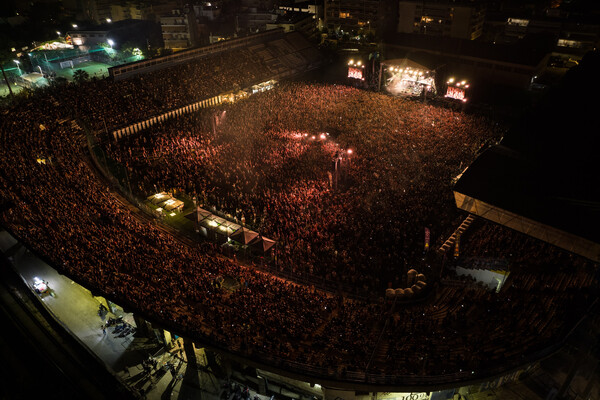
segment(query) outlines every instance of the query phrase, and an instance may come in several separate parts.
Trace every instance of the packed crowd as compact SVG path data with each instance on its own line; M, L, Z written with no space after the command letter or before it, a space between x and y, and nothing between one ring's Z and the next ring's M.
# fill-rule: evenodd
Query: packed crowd
M448 236L461 216L454 206L450 182L473 158L483 143L499 135L499 128L483 119L400 99L340 86L324 85L310 86L294 83L283 85L275 91L253 95L250 100L175 119L123 140L106 142L106 154L127 167L132 184L143 198L157 189L181 191L241 221L270 238L277 240L280 265L295 274L322 277L327 281L339 281L364 293L382 291L390 281L397 288L406 271L422 261L424 250L424 231L426 227L432 232L432 244ZM336 168L334 160L341 155Z
M215 244L186 245L151 222L139 219L111 193L90 167L80 131L70 122L76 109L92 118L113 118L111 123L130 122L147 112L176 105L180 99L153 104L153 93L185 92L190 79L170 81L161 74L150 74L140 78L117 83L95 82L77 89L65 86L39 93L27 103L3 110L0 122L0 224L64 274L173 331L241 355L315 373L350 379L364 372L422 377L469 371L485 374L487 366L519 364L523 354L530 354L560 339L570 323L581 315L592 299L596 286L586 266L556 275L515 272L501 293L439 286L433 296L413 304L368 303L314 290L223 258ZM403 268L422 255L422 229L431 227L433 237L441 239L460 219L449 192L449 183L490 134L488 123L481 119L343 87L300 85L296 83L224 109L226 116L213 133L202 114L165 125L152 135L144 134L106 148L113 157L130 168L146 167L147 174L138 176L138 190L146 191L155 184L181 188L246 219L283 243L282 265L369 288L378 287L377 279L395 279L393 268ZM498 248L493 234L486 234L466 245L469 253L512 254L516 264L543 250L534 241L529 248L506 239ZM336 191L328 181L332 156L339 148L356 150L343 169L345 175ZM208 93L226 79L220 60L210 60L218 69ZM213 282L223 276L243 283L234 291ZM303 135L329 132L330 139L319 142ZM137 96L134 109L125 95ZM101 99L112 91L123 95ZM152 167L152 161L170 168ZM187 66L181 66L181 74L188 73Z
M245 49L234 51L228 51L206 58L148 73L114 83L109 80L94 78L76 85L64 85L49 96L58 96L54 100L68 106L68 115L75 115L93 130L106 131L159 114L163 112L199 101L223 92L243 88L266 80L274 74L265 63L255 54ZM93 95L84 97L80 95L82 90Z

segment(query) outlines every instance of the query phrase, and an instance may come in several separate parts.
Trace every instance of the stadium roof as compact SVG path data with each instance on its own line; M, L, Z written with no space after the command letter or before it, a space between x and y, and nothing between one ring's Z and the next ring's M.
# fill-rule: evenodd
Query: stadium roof
M501 145L488 149L465 171L455 187L455 198L459 207L479 215L483 212L487 218L585 256L596 261L600 261L600 233L597 228L600 224L600 185L597 150L600 146L600 137L597 133L597 112L600 106L600 96L585 96L584 93L598 93L600 89L600 52L594 51L586 54L577 66L570 69L557 87L553 88L536 106L519 118L505 135Z
M580 191L573 190L569 185L551 184L553 177L548 175L552 173L519 152L502 145L498 145L483 152L463 174L455 186L454 191L497 208L489 219L500 223L508 217L498 217L499 213L509 212L513 218L522 217L540 224L536 230L553 228L574 236L570 240L584 239L580 242L594 242L585 244L587 249L590 245L596 249L584 254L571 248L575 252L597 261L599 254L594 254L600 246L600 232L597 227L600 226L600 203L589 199ZM532 235L544 240L548 232L544 232L544 237ZM467 209L464 205L457 204L460 208Z

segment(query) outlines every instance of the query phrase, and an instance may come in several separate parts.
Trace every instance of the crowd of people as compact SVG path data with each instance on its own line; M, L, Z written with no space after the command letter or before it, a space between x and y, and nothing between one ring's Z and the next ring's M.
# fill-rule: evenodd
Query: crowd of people
M453 207L452 180L472 160L482 144L500 134L498 126L480 118L387 96L336 85L306 85L293 83L279 86L277 91L256 94L249 100L174 119L117 142L106 141L105 153L126 167L133 185L142 198L158 189L184 192L245 224L277 242L279 265L295 274L321 277L328 281L337 281L365 293L381 292L390 281L397 288L405 272L423 259L425 227L432 233L431 244L442 242L452 231L462 215Z
M57 87L35 94L33 99L2 111L0 123L0 224L65 275L179 334L240 355L305 371L349 379L367 373L393 378L401 375L423 378L467 371L484 375L489 368L523 363L523 357L561 340L570 323L583 315L597 287L589 267L569 256L561 258L572 269L543 274L531 273L526 264L530 256L548 250L536 241L523 245L521 239L510 239L512 232L492 226L476 228L471 240L465 238L466 253L509 257L516 265L504 290L496 294L481 288L448 287L438 283L431 296L411 304L389 301L367 302L317 290L241 264L222 255L215 243L186 244L165 232L155 221L137 218L94 172L74 118L84 113L97 129L102 118L112 125L135 121L148 113L182 104L186 96L196 99L213 94L232 78L223 71L240 70L239 80L254 73L244 60L224 56L206 60L208 81L191 75L199 66L181 65L166 73L154 73L119 82L99 81L78 87ZM216 111L225 116L213 130L211 110L181 118L118 142L104 144L108 155L132 170L135 190L152 193L154 186L178 188L244 220L281 244L280 266L353 285L359 290L372 290L403 278L405 270L423 256L423 228L432 230L432 243L440 243L464 217L453 205L450 182L473 158L483 142L498 134L495 125L476 117L341 86L289 84ZM333 185L332 159L340 155L339 185ZM235 290L213 282L223 276L241 283ZM341 150L354 149L351 156Z

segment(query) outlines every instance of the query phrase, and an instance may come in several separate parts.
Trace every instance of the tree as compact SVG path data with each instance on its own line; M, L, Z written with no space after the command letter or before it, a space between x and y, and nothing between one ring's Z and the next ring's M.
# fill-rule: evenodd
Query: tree
M51 81L51 85L54 86L62 86L68 84L68 80L65 78L60 76L55 78Z
M159 48L158 50L159 56L164 56L173 54L173 50L169 48Z
M145 59L149 59L155 57L157 54L157 49L152 47L148 48L144 47L142 50L142 52L144 56Z
M132 55L134 51L134 49L144 47L145 43L141 43L137 41L132 41L130 40L123 43L120 48L121 52L125 53L128 57Z
M89 75L86 71L81 69L78 69L74 71L73 76L73 80L78 84L80 84L85 81L89 79Z

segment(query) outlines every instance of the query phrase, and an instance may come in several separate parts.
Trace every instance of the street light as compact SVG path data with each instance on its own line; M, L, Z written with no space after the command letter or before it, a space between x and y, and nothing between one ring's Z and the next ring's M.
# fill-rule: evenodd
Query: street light
M18 60L13 60L15 64L16 64L19 71L19 75L23 74L22 73L22 71L20 69L20 61Z
M112 50L112 48L113 44L114 46L114 41L110 39L108 39L107 42L109 45Z

